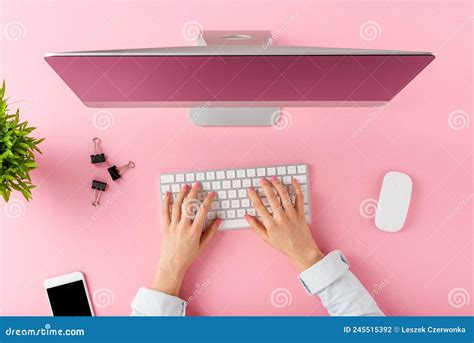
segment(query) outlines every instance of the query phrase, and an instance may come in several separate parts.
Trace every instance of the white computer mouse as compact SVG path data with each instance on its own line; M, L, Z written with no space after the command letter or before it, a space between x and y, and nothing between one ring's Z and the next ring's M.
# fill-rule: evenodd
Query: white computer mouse
M375 224L378 229L388 232L396 232L402 229L406 219L410 202L412 190L412 180L407 174L396 171L391 171L385 174L382 184L378 201L375 219Z

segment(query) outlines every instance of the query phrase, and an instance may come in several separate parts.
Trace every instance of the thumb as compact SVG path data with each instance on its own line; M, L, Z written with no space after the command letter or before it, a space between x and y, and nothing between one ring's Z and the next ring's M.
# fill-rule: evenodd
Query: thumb
M200 247L201 249L207 245L212 238L217 232L222 222L222 219L218 218L216 218L211 224L202 234L200 243Z
M259 237L265 241L267 240L268 236L266 229L264 226L256 217L246 214L244 218L249 224L253 231L255 231Z

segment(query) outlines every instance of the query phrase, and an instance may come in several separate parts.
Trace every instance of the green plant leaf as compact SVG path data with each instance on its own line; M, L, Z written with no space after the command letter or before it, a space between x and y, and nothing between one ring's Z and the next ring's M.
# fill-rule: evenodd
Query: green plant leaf
M0 90L0 193L5 201L8 201L12 190L20 192L28 201L32 199L31 190L36 187L32 182L29 172L37 167L34 152L42 153L38 146L44 139L38 139L29 135L37 128L28 126L28 121L20 121L20 110L17 108L14 113L9 112L8 103L9 99L5 97L5 81L3 81Z

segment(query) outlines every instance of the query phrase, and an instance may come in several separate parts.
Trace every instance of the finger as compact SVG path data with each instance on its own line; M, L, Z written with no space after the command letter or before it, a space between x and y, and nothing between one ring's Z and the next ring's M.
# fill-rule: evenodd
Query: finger
M286 188L281 181L277 177L273 176L272 176L270 180L273 186L277 190L279 197L280 195L282 205L285 210L289 213L295 213L295 210L291 202L291 200L288 192Z
M195 217L200 205L199 201L197 199L198 193L201 189L201 183L196 181L191 188L182 205L182 213L181 220L185 222L190 223Z
M272 218L270 214L266 208L263 204L260 198L256 192L253 188L248 188L248 195L252 203L252 205L256 210L259 216L262 217L264 223L268 223L270 222Z
M295 206L297 214L301 216L304 216L304 194L299 183L296 178L292 178L292 184L295 189L296 197L296 204Z
M200 249L204 248L207 245L217 232L222 222L222 219L218 218L216 218L208 228L202 234L200 244Z
M268 199L270 205L272 209L274 214L278 213L279 215L280 209L280 204L278 199L276 196L271 183L269 183L267 179L263 177L260 179L260 183L267 199Z
M181 218L181 209L183 201L189 189L189 185L188 184L184 184L181 189L176 198L173 202L172 209L172 222L179 222Z
M163 227L167 227L169 226L171 221L170 216L170 192L166 192L166 193L163 199L162 206L162 219Z
M212 192L208 193L196 215L193 225L200 230L204 229L205 222L207 218L207 215L215 198L216 194L215 192Z
M264 226L256 217L246 214L244 218L249 224L251 228L255 231L258 236L265 241L267 241L268 235L266 230Z

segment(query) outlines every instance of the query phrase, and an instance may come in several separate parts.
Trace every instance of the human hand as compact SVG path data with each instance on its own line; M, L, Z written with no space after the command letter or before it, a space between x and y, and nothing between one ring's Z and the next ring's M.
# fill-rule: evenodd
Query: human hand
M316 244L312 236L304 215L304 195L297 180L293 178L292 182L296 195L296 202L294 207L291 201L290 196L286 188L277 177L273 176L269 182L266 178L262 178L260 182L263 190L268 200L272 210L271 215L262 202L256 191L251 188L247 190L253 206L261 218L261 221L255 217L250 215L243 216L251 227L263 240L287 256L300 272L308 268L323 258L324 256ZM274 192L272 188L275 188L281 200L281 204Z
M171 214L169 209L171 204L171 196L169 192L166 193L163 203L163 233L161 245L160 259L153 283L152 288L168 294L177 296L187 270L218 230L221 220L216 218L204 232L203 230L208 212L216 195L214 192L208 193L201 205L197 199L198 193L201 189L201 184L197 182L191 187L185 183L176 198L172 203Z

